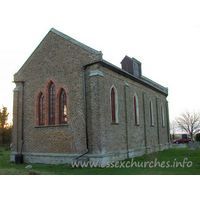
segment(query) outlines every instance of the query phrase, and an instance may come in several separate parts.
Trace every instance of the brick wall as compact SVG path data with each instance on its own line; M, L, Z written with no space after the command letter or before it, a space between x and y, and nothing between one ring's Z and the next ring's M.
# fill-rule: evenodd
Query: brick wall
M90 52L72 43L52 32L49 33L19 71L14 78L15 81L19 81L24 80L24 141L23 150L24 152L59 153L82 153L86 150L85 131L83 83L83 78L82 67L84 64L92 62L100 58L100 56ZM66 125L59 125L38 127L36 112L37 107L36 102L37 95L40 90L47 92L48 87L47 82L54 79L56 90L59 90L59 85L68 88L69 98L69 116L70 122ZM13 137L14 151L20 151L21 147L21 90L14 92L14 118ZM44 123L48 125L48 117ZM20 82L15 85L20 86Z
M14 77L14 81L25 81L24 86L24 138L23 153L37 153L80 154L86 152L86 129L84 97L83 71L82 66L100 59L101 55L77 45L50 31L45 38ZM99 64L95 64L87 67L86 72L86 85L87 115L89 155L94 154L103 154L111 152L130 152L134 149L141 148L145 149L154 145L164 144L168 142L167 109L166 96L134 81ZM39 127L37 110L38 104L38 95L42 92L46 95L45 99L47 103L48 87L51 80L55 86L57 100L61 87L64 88L68 96L68 124L59 125L58 114L58 101L56 101L56 120L55 125L48 125L48 103L46 104L45 125ZM13 147L15 152L20 152L21 148L21 135L22 113L21 100L22 90L21 83L16 83L16 88L14 92L14 108L13 113L14 117L13 132ZM116 88L118 99L118 123L113 124L111 120L111 102L110 93L112 85ZM134 110L133 97L137 93L139 108L139 125L134 125ZM150 115L149 102L151 98L153 106L154 127L150 123ZM163 105L165 126L162 126L161 113L161 104Z
M91 150L93 153L110 152L114 152L122 150L132 149L168 143L167 126L166 96L119 74L108 69L100 65L95 65L87 68L87 83L88 89L87 91L88 95L89 113L91 113L88 119L90 126ZM114 85L117 90L118 96L118 112L119 124L111 124L111 117L110 89ZM134 120L134 110L133 97L136 92L139 104L139 125L135 125ZM153 106L154 125L150 125L150 111L149 104L151 98ZM102 72L104 76L95 76L89 77L90 73L95 70L98 70ZM161 121L161 104L162 102L165 118L165 126L162 126ZM94 144L101 144L100 146L96 145L94 149ZM146 145L145 142L145 134L146 136Z

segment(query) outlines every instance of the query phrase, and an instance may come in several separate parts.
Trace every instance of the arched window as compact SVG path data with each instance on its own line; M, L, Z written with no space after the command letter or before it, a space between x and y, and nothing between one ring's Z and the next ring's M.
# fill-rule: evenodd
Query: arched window
M137 94L134 94L134 120L136 125L140 124L139 123L139 110L138 101Z
M150 125L154 126L154 120L153 109L153 105L151 99L150 101L150 105L149 103L150 111Z
M67 122L67 103L66 94L64 90L62 88L61 90L59 100L59 123L62 124L66 124Z
M164 113L163 105L161 103L161 114L162 124L163 128L165 126L165 122Z
M118 123L118 102L117 91L115 87L113 86L111 89L111 113L112 123Z
M50 125L54 125L55 123L55 86L52 81L49 87L49 123Z
M38 113L39 117L39 125L45 125L45 99L43 93L41 93L39 97L39 109L38 107L39 111Z

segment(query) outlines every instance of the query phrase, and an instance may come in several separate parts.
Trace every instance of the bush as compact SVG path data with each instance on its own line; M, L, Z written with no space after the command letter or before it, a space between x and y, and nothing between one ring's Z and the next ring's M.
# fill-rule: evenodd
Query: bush
M197 134L196 137L196 141L200 141L200 134Z
M1 127L0 132L0 145L1 143L4 144L10 144L12 141L12 127L10 127L6 129L2 129Z

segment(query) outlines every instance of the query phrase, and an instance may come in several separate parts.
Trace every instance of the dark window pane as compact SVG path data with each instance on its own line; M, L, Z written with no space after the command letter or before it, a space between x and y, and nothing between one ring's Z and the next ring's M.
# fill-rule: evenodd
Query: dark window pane
M51 125L55 124L55 87L53 83L52 82L49 88L49 124L53 124Z
M60 95L60 99L59 112L60 120L60 124L64 124L67 123L67 106L66 102L67 104L66 98L66 94L64 90L62 88Z
M45 123L45 102L44 95L41 93L39 100L39 125L44 125Z
M116 114L115 111L116 113L115 108L116 110L115 105L115 92L113 87L111 90L111 105L112 119L112 123L116 123Z
M134 112L135 120L135 124L137 124L137 110L136 99L134 95Z

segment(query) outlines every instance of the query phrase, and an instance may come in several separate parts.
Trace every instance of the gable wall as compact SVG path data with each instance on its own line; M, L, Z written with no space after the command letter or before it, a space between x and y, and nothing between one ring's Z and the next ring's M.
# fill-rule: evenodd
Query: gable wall
M23 152L38 153L50 153L80 155L86 151L86 132L84 110L84 90L82 66L95 61L101 58L101 56L86 50L74 44L52 32L49 33L15 76L15 81L19 81L24 80L24 139ZM166 98L164 95L104 67L98 64L86 67L86 74L87 113L89 152L88 157L92 154L104 155L107 153L126 153L128 148L130 157L133 150L142 148L146 149L161 144L168 144ZM69 123L65 125L48 126L48 118L44 127L39 127L37 123L36 108L37 96L41 90L47 95L48 84L50 80L54 80L57 92L61 85L65 86L69 93ZM22 90L21 83L16 83L17 88L14 92L14 111L13 140L13 147L15 152L20 152L21 148L21 122L22 118L21 111L21 92ZM115 86L118 94L118 115L119 123L115 124L111 124L111 116L110 91L112 86ZM134 125L134 117L133 96L136 92L139 104L139 125ZM151 99L153 104L154 126L150 126L150 116L149 101ZM160 106L162 102L165 115L165 126L163 127L161 123L161 113Z
M25 80L24 89L24 139L23 152L58 153L82 153L86 150L85 134L83 86L83 79L82 66L95 60L99 59L99 56L84 49L74 44L51 32L49 33L30 57L24 65L15 76L15 81ZM56 83L56 89L58 89L60 85L64 85L69 90L69 125L63 125L38 127L35 121L35 104L38 91L42 90L45 91L49 79L54 79ZM14 105L14 116L13 139L16 141L14 147L14 151L20 151L21 147L21 90L15 94ZM16 85L21 87L21 83L17 83Z

